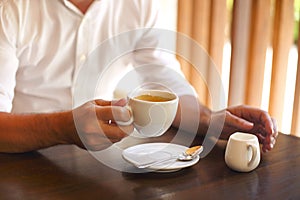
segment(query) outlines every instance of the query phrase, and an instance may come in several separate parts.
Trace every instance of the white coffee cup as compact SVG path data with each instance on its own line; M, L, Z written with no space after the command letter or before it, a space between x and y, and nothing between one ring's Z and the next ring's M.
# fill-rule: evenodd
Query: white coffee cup
M133 92L128 95L128 106L127 106L132 113L132 119L128 122L123 123L121 122L116 122L120 125L124 125L132 122L138 133L145 137L156 137L160 136L166 132L170 127L176 115L177 111L179 98L176 94L169 91L162 90L143 89Z
M260 159L260 149L259 142L257 136L250 134L239 132L232 134L229 138L226 148L225 153L225 161L228 167L236 171L243 172L248 172L253 170L259 165Z

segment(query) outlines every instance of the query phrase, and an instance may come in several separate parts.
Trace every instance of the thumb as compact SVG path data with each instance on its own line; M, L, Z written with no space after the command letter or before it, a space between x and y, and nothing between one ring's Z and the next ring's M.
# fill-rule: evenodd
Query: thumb
M110 101L108 101L100 99L96 99L95 101L94 99L94 103L99 106L111 106L112 104L112 102Z
M123 98L121 99L112 101L108 101L100 99L94 100L95 104L99 106L125 106L127 104L127 100Z
M128 101L124 98L120 99L116 101L112 101L112 105L117 106L126 106L127 102Z

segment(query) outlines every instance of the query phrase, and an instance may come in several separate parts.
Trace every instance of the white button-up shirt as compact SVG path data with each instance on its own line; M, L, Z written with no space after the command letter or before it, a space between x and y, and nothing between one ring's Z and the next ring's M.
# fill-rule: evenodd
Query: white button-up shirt
M109 45L114 47L116 52L120 51L120 56L111 62L109 67L99 65L99 73L106 72L106 76L99 75L97 81L91 78L97 86L91 85L92 91L96 91L93 97L89 94L77 103L77 105L93 98L112 98L111 94L106 95L117 85L124 87L124 84L109 84L122 76L121 70L128 72L133 65L145 65L149 63L170 66L178 68L178 63L173 59L163 59L168 57L162 53L150 53L151 57L144 52L132 51L126 54L119 45L118 40L114 38L118 35L142 28L151 28L156 26L157 12L152 0L108 0L94 1L84 16L73 4L66 0L0 0L0 111L11 112L46 112L70 109L74 106L74 90L81 90L75 87L81 84L78 80L85 73L80 71L87 63L91 54L95 56L98 48L102 50L99 54L101 59L100 63L107 58L107 52L98 47L108 41ZM135 32L129 36L121 46L128 45L129 50L139 46L137 38L141 38L148 33L143 30L142 34ZM177 82L178 91L184 94L185 89L181 88L186 83L174 80L178 78L170 76L166 82L173 84ZM151 76L160 78L166 75L158 75L154 72ZM150 37L142 41L151 43ZM90 72L87 76L94 74Z

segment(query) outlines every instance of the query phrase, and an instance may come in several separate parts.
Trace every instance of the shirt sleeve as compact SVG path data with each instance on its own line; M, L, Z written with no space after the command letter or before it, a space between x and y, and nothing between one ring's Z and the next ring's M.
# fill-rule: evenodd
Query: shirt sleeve
M16 83L16 73L19 63L16 53L16 41L17 29L14 27L17 27L15 21L14 16L11 9L6 7L4 4L0 4L0 111L5 112L10 112L12 108L12 103L14 96L14 90Z

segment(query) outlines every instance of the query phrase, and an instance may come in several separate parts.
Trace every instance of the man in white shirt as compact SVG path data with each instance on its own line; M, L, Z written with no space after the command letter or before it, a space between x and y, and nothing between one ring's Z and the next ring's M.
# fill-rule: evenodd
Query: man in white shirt
M119 34L138 29L155 27L157 14L152 0L29 0L0 0L0 152L22 152L40 149L59 144L75 144L83 148L96 149L102 149L120 140L133 131L133 125L119 126L114 121L128 121L131 113L125 108L126 100L106 101L101 98L101 92L97 100L90 99L75 106L73 102L74 90L78 75L89 55L103 42ZM200 112L198 134L205 134L209 126L218 126L218 119L226 117L221 137L226 138L235 131L243 131L252 133L257 135L263 145L263 151L272 150L277 136L277 130L275 122L267 113L259 109L246 106L237 106L218 112L213 112L199 103L198 104ZM181 111L193 113L195 109L190 102L196 100L183 90L181 85L173 77L167 77L168 83L174 83L176 89L180 95L180 105L173 126L179 127L181 120ZM150 52L150 56L136 52L134 62L140 65L158 59L160 64L166 63ZM153 38L147 37L147 33L143 33L144 41L151 43ZM138 46L140 41L135 44L127 44ZM97 120L93 119L96 112ZM186 120L193 122L193 118ZM82 133L79 138L77 132Z

